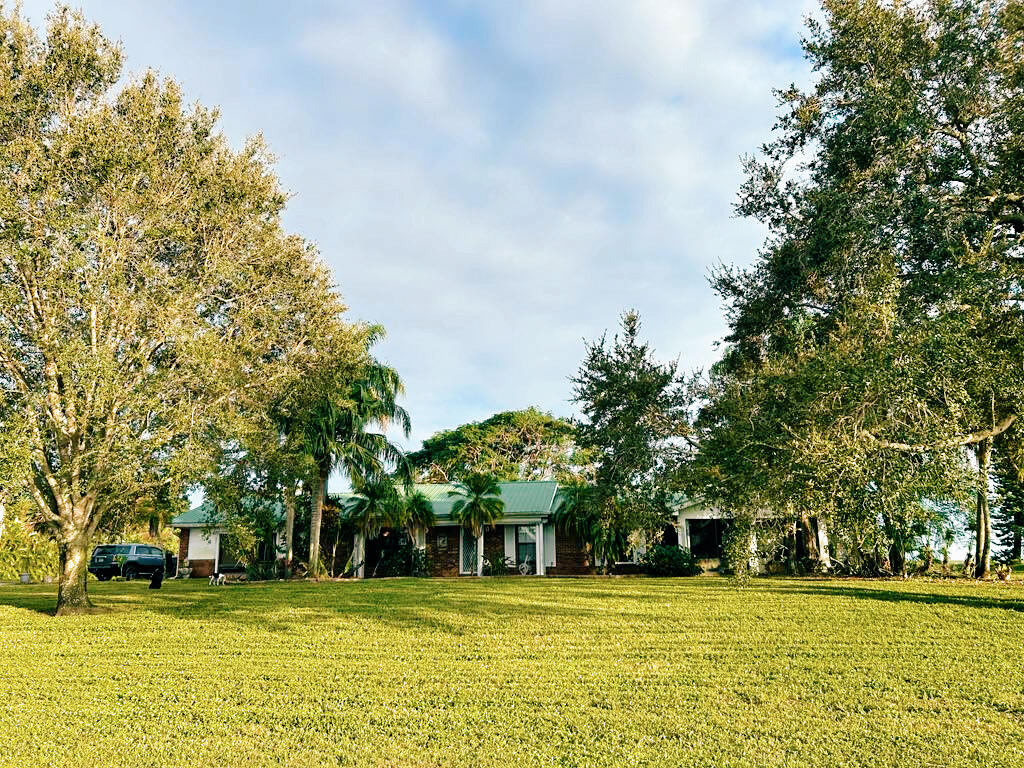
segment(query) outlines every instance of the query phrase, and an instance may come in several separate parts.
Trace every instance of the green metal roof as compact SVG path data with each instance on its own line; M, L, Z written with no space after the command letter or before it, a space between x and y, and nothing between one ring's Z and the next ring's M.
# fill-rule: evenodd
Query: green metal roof
M170 524L171 527L196 527L217 526L223 524L223 517L215 508L211 501L205 499L203 503L173 518ZM273 502L273 512L279 521L283 521L285 516L283 506L280 502Z
M502 482L498 484L500 497L504 503L503 519L546 518L551 512L558 485L556 481L524 481L520 482ZM453 484L435 484L415 484L414 490L422 493L431 503L438 521L443 523L451 520L451 510L458 497L449 495L457 487ZM334 496L340 503L346 501L353 494L347 493Z
M505 504L503 519L511 520L520 519L546 518L553 512L558 491L558 482L553 481L534 481L502 482L498 484L501 498ZM430 484L415 484L414 490L423 493L432 504L435 515L440 523L451 522L451 508L459 498L448 495L456 488L454 484ZM200 527L221 525L222 519L208 500L171 520L171 527ZM696 500L688 499L684 494L676 494L672 500L672 505L679 513L700 504ZM275 503L275 513L279 520L284 521L283 505ZM344 503L352 494L344 493L331 496L340 503Z

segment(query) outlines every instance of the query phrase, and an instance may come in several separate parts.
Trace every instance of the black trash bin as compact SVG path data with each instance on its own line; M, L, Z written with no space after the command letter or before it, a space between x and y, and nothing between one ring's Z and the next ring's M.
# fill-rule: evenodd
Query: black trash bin
M169 552L165 552L165 573L167 577L172 578L176 577L178 564L177 563L178 557Z

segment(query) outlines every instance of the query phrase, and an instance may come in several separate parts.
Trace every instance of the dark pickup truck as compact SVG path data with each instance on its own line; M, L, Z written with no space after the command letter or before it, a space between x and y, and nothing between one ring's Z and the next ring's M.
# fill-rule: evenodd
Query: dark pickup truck
M149 578L155 574L163 571L165 566L164 553L160 548L144 544L116 544L98 546L93 550L88 569L98 580L105 581L114 576L122 576L128 580L142 576Z

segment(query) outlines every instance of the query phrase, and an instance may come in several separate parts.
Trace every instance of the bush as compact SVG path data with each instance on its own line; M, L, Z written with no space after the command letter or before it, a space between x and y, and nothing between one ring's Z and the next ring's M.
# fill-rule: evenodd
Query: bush
M430 569L429 559L425 551L418 548L410 542L406 542L385 554L373 573L368 575L380 577L408 576L417 577L424 577L429 575Z
M283 578L283 561L257 561L246 566L246 578L250 581L256 581L275 580L279 578Z
M494 576L507 576L515 570L515 563L509 558L504 556L500 557L488 558L486 555L483 560L483 575Z
M701 574L703 570L689 550L667 545L656 545L647 550L639 561L641 571L647 575L664 577L673 576L693 576Z
M48 535L34 529L30 524L19 518L11 516L7 520L0 537L0 580L17 579L21 573L29 573L32 579L37 581L57 575L59 568L57 545Z

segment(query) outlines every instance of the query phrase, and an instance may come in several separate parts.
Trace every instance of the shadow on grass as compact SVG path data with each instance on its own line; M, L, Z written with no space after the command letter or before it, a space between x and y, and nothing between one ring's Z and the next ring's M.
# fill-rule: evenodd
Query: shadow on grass
M241 628L283 633L306 630L312 625L345 622L354 632L383 624L406 630L435 632L456 638L478 632L481 623L542 618L557 623L574 621L587 614L600 612L599 590L555 587L551 580L535 580L391 579L359 582L267 582L211 587L202 580L166 581L160 590L148 590L148 582L89 583L89 596L95 607L87 613L117 616L156 614L175 619L231 623ZM53 616L56 597L56 585L0 585L0 605ZM579 596L591 597L591 607L579 604Z
M53 616L55 612L56 594L56 589L48 585L36 585L2 584L0 588L0 606L6 606Z
M726 581L712 583L687 579L639 579L612 583L553 579L391 579L360 582L265 582L210 588L203 580L165 582L162 590L149 590L145 582L90 584L90 596L95 606L91 614L157 614L175 619L223 622L246 628L285 633L307 629L312 625L344 622L355 632L379 623L409 630L435 632L455 638L476 633L484 623L542 619L556 629L561 623L605 621L610 610L621 616L635 613L639 621L649 600L714 600L737 589ZM758 578L749 589L782 597L851 598L861 600L1024 612L1024 590L1005 597L995 593L995 585L967 584L960 586L935 585L926 592L911 583ZM53 616L56 597L56 585L0 585L0 605Z
M824 597L844 597L893 603L910 603L932 605L945 605L970 608L997 609L1024 612L1024 597L1001 597L961 593L912 591L904 588L902 583L882 582L888 586L875 587L860 583L853 587L841 581L822 580L808 581L794 579L778 584L764 583L765 590L782 594L797 594ZM966 589L990 589L993 585L971 583Z

